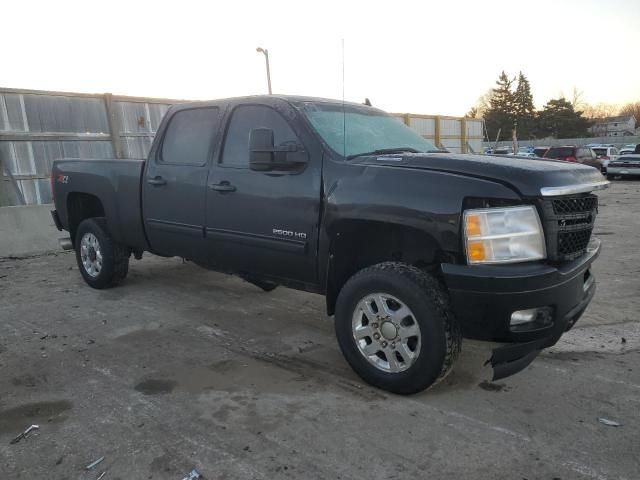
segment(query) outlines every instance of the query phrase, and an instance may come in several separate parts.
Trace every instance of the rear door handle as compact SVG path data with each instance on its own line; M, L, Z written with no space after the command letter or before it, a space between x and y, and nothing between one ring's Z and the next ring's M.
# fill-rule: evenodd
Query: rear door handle
M232 185L227 181L222 181L222 182L215 184L209 184L209 188L216 191L223 192L232 192L236 191L236 187Z
M157 176L153 178L147 180L147 183L152 185L155 186L159 186L166 185L167 183L167 181L160 176Z

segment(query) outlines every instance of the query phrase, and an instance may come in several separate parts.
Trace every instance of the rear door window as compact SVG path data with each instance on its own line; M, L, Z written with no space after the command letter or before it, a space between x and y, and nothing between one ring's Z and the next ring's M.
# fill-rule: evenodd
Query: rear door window
M219 108L197 108L179 111L172 116L163 140L160 158L160 162L167 164L202 165L207 163L212 142L218 129L219 121Z

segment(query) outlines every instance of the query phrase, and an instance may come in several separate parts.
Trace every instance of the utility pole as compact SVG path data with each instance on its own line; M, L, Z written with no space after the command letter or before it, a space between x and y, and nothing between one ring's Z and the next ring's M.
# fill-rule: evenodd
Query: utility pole
M270 70L269 57L268 50L260 47L259 47L255 49L259 53L263 53L265 57L266 66L266 70L268 86L268 92L270 96L272 93L271 81L270 74Z

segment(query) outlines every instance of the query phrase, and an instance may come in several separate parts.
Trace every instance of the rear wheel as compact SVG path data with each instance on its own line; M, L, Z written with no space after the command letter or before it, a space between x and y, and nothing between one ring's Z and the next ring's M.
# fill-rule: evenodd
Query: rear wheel
M436 383L449 373L461 349L461 333L450 307L447 292L440 282L422 270L405 264L388 262L369 267L354 275L344 286L337 299L335 325L338 341L345 358L357 374L370 384L395 393L408 394L420 391Z
M109 288L121 282L126 276L128 272L130 249L114 241L108 232L105 218L90 218L82 221L77 228L75 246L77 263L80 271L86 283L93 288L100 289Z

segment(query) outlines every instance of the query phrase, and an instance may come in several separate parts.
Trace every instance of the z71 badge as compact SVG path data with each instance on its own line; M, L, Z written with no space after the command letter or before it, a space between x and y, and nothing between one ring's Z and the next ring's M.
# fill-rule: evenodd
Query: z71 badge
M67 175L58 174L56 179L57 183L66 184L70 183L69 182L69 176Z

